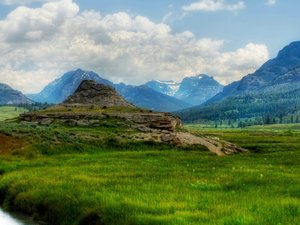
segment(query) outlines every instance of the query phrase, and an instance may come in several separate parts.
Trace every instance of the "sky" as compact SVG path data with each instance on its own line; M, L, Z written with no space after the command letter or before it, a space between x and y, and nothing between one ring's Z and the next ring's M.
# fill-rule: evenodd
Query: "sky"
M102 77L117 83L121 82L138 85L153 79L181 81L184 77L200 74L209 74L224 85L240 79L244 76L253 72L269 59L275 57L279 50L289 43L300 39L300 0L137 0L0 0L0 83L5 83L25 93L37 93L50 82L67 72L79 68L96 72Z

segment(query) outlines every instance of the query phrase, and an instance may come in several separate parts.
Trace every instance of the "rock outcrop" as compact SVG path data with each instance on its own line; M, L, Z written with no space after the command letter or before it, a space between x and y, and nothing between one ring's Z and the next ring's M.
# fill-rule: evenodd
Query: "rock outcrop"
M54 123L61 123L73 126L102 126L105 119L113 118L121 120L131 127L136 129L145 131L151 129L174 131L181 126L181 122L179 118L173 116L167 113L153 112L140 109L129 103L125 100L111 87L107 85L99 84L91 80L85 80L80 84L78 88L64 103L47 109L43 111L27 113L22 114L20 117L22 121L32 122L36 122L40 124L47 125Z
M84 80L79 86L77 90L70 96L67 99L63 104L75 104L90 105L94 105L106 107L113 107L117 106L128 107L134 107L134 106L126 101L117 93L115 89L107 85L101 84L99 84L92 80Z
M175 117L168 113L154 112L137 108L125 101L122 97L118 95L114 89L106 85L98 84L93 81L83 81L77 90L62 104L51 107L47 109L35 112L25 113L20 116L20 119L25 122L34 122L41 125L60 124L64 124L70 126L93 127L108 126L112 126L116 127L121 126L125 127L132 131L136 131L133 136L131 132L121 135L127 138L137 140L151 140L157 142L163 142L183 147L193 145L201 145L205 146L212 152L220 156L247 151L233 144L208 137L200 137L187 132L181 132L177 129L182 126L181 120L177 117Z
M75 110L67 111L62 111L64 108L61 107L67 107L64 109L72 109L66 106L62 106L58 108L53 108L49 110L42 113L35 112L27 113L20 115L20 120L28 122L35 122L41 125L49 125L55 123L60 123L72 126L93 127L102 126L104 121L108 119L118 119L122 121L130 127L142 131L148 131L152 129L171 131L175 131L179 127L182 125L180 119L172 116L166 113L144 112L135 111L130 113L114 112L110 112L106 110L99 110L88 112L89 111L84 112L80 111L76 112Z
M215 137L197 136L188 132L172 132L160 131L150 130L152 131L133 135L132 138L138 140L149 140L147 141L153 140L157 142L169 143L181 147L187 147L193 145L200 145L205 146L208 150L217 155L220 156L230 155L238 153L245 153L249 151L236 145L232 143L221 140Z

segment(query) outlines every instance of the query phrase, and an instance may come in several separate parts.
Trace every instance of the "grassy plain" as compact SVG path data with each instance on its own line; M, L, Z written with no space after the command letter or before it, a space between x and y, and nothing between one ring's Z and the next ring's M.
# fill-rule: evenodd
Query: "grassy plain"
M3 120L14 118L27 111L25 108L12 106L0 106L0 121L5 121Z
M164 144L156 144L152 142L134 142L129 139L119 139L126 132L132 132L110 123L104 128L74 128L59 126L20 125L16 123L0 123L0 131L2 138L13 139L24 146L3 151L0 157L0 198L4 207L10 210L20 211L52 224L68 225L72 224L129 225L194 225L205 224L252 225L280 224L295 225L300 224L300 129L286 128L232 129L198 129L194 126L186 128L197 134L219 137L249 149L250 153L225 157L218 157L203 148L193 148L183 149Z

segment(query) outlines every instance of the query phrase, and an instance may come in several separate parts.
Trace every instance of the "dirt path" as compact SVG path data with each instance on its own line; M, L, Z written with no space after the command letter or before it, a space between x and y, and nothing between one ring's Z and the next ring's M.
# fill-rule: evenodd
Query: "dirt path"
M13 137L5 135L0 133L0 154L8 153L11 152L11 151L22 147L24 143L21 141Z

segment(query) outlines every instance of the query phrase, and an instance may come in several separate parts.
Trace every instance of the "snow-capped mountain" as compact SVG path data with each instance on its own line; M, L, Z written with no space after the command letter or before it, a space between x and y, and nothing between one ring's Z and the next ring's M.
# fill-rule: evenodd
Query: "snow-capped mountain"
M152 89L156 91L170 96L174 96L175 94L178 90L180 86L180 83L175 82L171 80L167 81L157 80L154 80L147 82L145 85Z
M214 78L204 74L184 78L182 82L178 83L171 80L167 81L153 80L146 83L145 85L149 87L158 92L171 96L188 103L192 105L199 105L211 98L223 90L223 86L213 79Z
M144 85L140 86L127 85L123 84L114 84L111 82L102 78L97 74L93 72L79 69L77 70L68 72L45 87L40 93L27 95L32 99L38 102L56 103L60 103L62 102L75 91L83 80L93 80L99 83L109 85L113 87L128 101L139 107L151 109L157 111L164 111L168 112L180 110L186 108L191 107L191 105L183 101L179 100L175 98L162 93L156 91Z
M223 86L219 83L212 77L204 74L200 74L200 75L189 77L184 78L178 90L175 94L174 97L184 101L193 105L199 105L203 103L217 94L223 90Z

